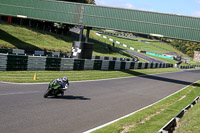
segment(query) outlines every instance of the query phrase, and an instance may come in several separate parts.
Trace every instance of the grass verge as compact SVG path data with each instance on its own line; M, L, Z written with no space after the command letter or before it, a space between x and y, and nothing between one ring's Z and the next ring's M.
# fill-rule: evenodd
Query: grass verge
M144 42L129 40L123 38L113 37L115 36L104 35L106 36L120 42L125 44L131 47L141 50L154 53L161 54L170 52L174 52L178 53L182 55L186 55L181 52L177 50L170 45L166 43L162 42L151 42L148 44ZM119 47L124 48L123 46L119 46ZM133 39L137 39L139 38L135 38Z
M3 21L0 21L0 48L22 49L31 50L45 50L50 51L61 52L65 53L66 52L70 53L72 47L73 41L78 41L73 36L69 35L68 36L64 35L60 35L53 33L41 30L35 29L29 27L25 27L14 24L7 23ZM93 51L93 55L105 56L114 57L126 57L130 58L131 56L128 54L124 53L124 55L122 55L115 51L110 51L103 46L103 45L96 43L94 43ZM90 39L101 41L97 36L90 36ZM93 33L93 32L94 31L90 32Z
M70 52L71 51L72 43L75 40L71 37L54 34L52 33L39 30L33 29L26 27L22 27L18 25L13 24L9 24L5 22L1 21L0 22L0 48L22 49L37 50L44 50L46 49L48 51Z
M96 131L93 132L96 133L122 133L126 132L145 133L155 133L159 131L169 120L175 116L186 106L192 102L194 98L195 98L199 95L200 89L200 82L198 82L169 97L145 109L135 113L132 115L128 117L118 121L110 125Z
M0 71L0 80L3 81L11 82L24 83L28 83L45 82L49 82L53 79L62 77L66 76L68 77L70 81L92 80L104 79L115 78L125 77L142 75L153 74L157 73L174 72L180 71L182 70L171 68L160 68L158 69L134 69L130 70L112 71L107 71L95 70L75 71ZM37 80L33 80L34 74L36 73L37 75Z
M197 103L193 108L189 109L187 113L182 117L184 118L181 118L179 122L179 126L177 130L177 133L199 133L200 131L200 120L198 116L200 116L200 103Z

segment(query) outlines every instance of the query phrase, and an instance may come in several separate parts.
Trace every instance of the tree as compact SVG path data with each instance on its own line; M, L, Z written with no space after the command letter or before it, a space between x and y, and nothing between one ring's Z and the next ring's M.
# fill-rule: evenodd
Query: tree
M81 3L86 3L86 0L57 0L60 1L72 2Z
M66 1L70 2L83 3L91 4L95 4L95 0L58 0L61 1Z
M94 4L95 6L95 3L96 5L95 0L87 0L87 3L90 4Z
M163 38L163 40L169 43L170 42L171 42L170 44L177 49L182 52L186 54L191 57L195 56L194 55L194 51L200 51L200 43L198 42L187 41L175 39ZM173 41L170 41L171 40Z

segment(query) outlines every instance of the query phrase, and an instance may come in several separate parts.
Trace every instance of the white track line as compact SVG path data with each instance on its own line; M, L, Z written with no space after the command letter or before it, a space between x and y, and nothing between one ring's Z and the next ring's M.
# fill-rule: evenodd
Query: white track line
M12 93L8 93L0 94L0 96L15 95L22 94L35 93L42 92L40 91L29 91L27 92L20 92Z
M151 74L146 75L132 76L127 77L115 78L104 79L94 80L90 80L76 81L68 81L71 83L77 83L90 82L105 81L113 80L118 79L125 79L139 77L144 77L150 75L157 75L164 74L175 73L179 73L177 72L165 72L167 73L163 73ZM12 82L0 81L0 83L10 84L25 85L36 85L45 84L49 84L49 82L41 83L16 83ZM181 72L183 71L178 71Z
M84 132L82 133L90 133L104 127L109 125L122 119L130 116L136 113L137 112L138 112L147 108L165 99L179 92L193 84L199 82L200 80L197 81L185 87L180 90L177 91L172 94L171 94L164 98L154 103L140 109L136 111L124 116L112 121L97 127Z
M40 85L43 84L48 84L50 82L42 83L18 83L12 82L0 81L0 83L8 84L12 84L23 85L38 85L36 84Z

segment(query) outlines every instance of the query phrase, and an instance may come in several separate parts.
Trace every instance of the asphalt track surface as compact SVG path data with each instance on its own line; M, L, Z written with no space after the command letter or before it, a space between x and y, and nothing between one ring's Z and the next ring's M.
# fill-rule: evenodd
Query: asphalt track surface
M96 127L121 117L133 112L160 100L167 96L200 79L200 70L194 70L192 71L186 71L173 73L169 73L136 77L88 82L76 82L70 83L70 87L65 94L65 96L58 98L43 98L43 94L48 86L47 84L16 84L0 83L0 133L54 133L56 132L61 133L80 133Z
M163 61L152 57L148 56L144 54L139 53L131 50L124 49L122 49L128 53L143 59L151 63L167 63Z
M132 50L122 49L124 51L130 54L143 59L149 62L154 63L167 63L163 61L152 57L148 56L144 54L139 53ZM71 28L70 31L78 35L77 36L78 38L80 30L79 28Z

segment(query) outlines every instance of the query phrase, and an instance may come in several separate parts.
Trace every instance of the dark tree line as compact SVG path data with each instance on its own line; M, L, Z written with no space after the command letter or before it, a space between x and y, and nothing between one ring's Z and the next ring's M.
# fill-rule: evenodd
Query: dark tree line
M58 0L61 1L66 1L70 2L83 3L91 4L95 4L95 0Z
M186 54L191 57L195 56L194 55L194 51L200 51L200 44L199 42L187 41L175 39L171 39L165 38L166 39L162 39L167 42L171 42L170 44L177 49L185 54Z

